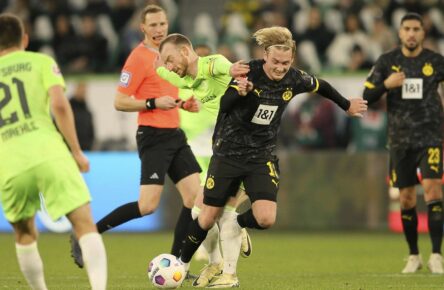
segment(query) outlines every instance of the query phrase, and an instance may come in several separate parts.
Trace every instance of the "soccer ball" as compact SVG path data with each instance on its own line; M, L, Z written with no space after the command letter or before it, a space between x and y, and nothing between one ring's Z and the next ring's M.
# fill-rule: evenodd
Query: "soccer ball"
M168 254L161 254L153 259L149 264L148 271L148 277L155 287L159 288L174 289L180 286L185 277L185 269L182 263L174 255Z

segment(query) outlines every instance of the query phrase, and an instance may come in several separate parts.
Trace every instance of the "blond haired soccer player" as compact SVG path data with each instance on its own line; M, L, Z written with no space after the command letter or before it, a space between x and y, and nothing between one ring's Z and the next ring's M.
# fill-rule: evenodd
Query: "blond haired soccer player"
M11 14L0 14L0 173L0 200L6 218L13 226L15 233L17 257L19 266L28 283L32 289L47 289L44 277L43 264L37 248L37 231L34 221L36 211L40 209L39 192L43 195L46 208L51 218L55 220L65 215L71 222L83 252L83 256L92 289L106 289L107 275L107 262L105 250L102 240L93 222L89 203L91 196L79 171L85 172L89 171L89 162L82 152L76 134L72 110L63 92L65 87L64 80L55 61L50 57L42 54L24 51L29 39L24 32L23 25L19 18ZM61 135L53 124L50 111L54 117ZM70 152L65 144L63 138L69 146Z
M316 92L333 101L351 116L359 116L367 109L366 101L359 99L347 100L328 83L302 71L291 67L295 53L295 43L289 30L283 27L272 27L259 30L254 35L258 44L264 51L263 59L249 61L249 73L241 80L233 80L221 100L219 113L213 138L213 155L211 159L205 184L202 210L198 218L192 222L188 229L187 239L182 249L181 258L187 269L192 256L221 214L230 197L235 196L242 182L252 203L251 209L237 216L227 231L231 239L236 240L233 244L239 252L241 229L246 227L262 230L270 228L275 222L277 206L276 201L279 184L278 160L274 153L281 117L290 100L298 94L306 92ZM239 280L235 274L224 273L210 285L214 288L239 287Z
M157 209L160 201L166 174L170 177L175 184L182 198L183 204L176 226L171 254L179 256L188 223L192 220L191 211L195 197L200 189L199 173L201 170L186 140L186 136L179 127L179 118L178 107L185 108L190 111L198 111L191 98L186 104L178 99L178 89L156 75L154 64L159 57L158 48L162 40L167 36L168 24L165 11L157 5L148 5L142 10L140 28L144 36L143 40L129 55L122 69L120 80L115 98L115 108L120 111L138 113L138 128L136 137L139 156L141 163L141 171L139 199L119 206L97 222L98 232L102 233L134 219L151 214ZM82 266L81 254L76 242L72 242L72 254L77 265Z
M209 128L213 131L219 111L220 99L224 93L233 77L239 77L249 72L249 67L241 62L233 64L220 54L203 57L199 57L194 50L190 40L185 36L180 34L171 34L162 41L159 49L161 57L165 64L166 68L162 66L157 69L159 75L181 89L191 90L195 98L200 104L201 111L195 116L206 115L206 121L197 118L193 120L191 115L187 122L201 123L195 126ZM234 221L237 215L236 210L237 199L233 196L224 208L224 212L219 221L221 243L223 255L223 264L218 242L219 230L217 224L212 228L203 244L209 255L209 263L201 272L199 276L192 284L196 287L213 287L210 283L215 275L223 269L223 273L234 275L236 271L237 261L240 251L231 245L237 241L232 239L228 230L232 227L226 224ZM251 241L245 230L243 234L244 246L241 253L244 257L251 255ZM200 194L197 199L192 211L194 219L199 214L203 196ZM204 147L211 151L211 138L200 140L200 147ZM201 180L205 181L209 161L200 163L204 174Z

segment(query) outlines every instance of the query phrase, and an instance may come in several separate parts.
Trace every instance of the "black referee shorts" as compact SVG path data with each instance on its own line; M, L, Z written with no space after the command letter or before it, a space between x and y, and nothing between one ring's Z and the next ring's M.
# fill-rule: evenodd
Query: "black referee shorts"
M423 179L441 179L443 172L443 155L441 146L431 146L429 147L411 149L390 149L390 177L391 185L398 188L403 188L413 186L419 183L419 180L417 174L418 167Z
M248 161L244 162L217 156L213 156L210 162L204 190L204 204L217 207L223 207L230 197L235 197L241 183L243 182L247 194L252 202L259 200L265 200L276 201L279 184L279 171L277 159L263 162Z
M186 137L183 131L178 128L158 128L146 126L139 126L136 137L139 156L141 163L141 178L140 185L155 184L163 185L165 180L165 174L168 174L171 179L175 184L185 177L195 173L200 173L201 169L190 147L187 143Z

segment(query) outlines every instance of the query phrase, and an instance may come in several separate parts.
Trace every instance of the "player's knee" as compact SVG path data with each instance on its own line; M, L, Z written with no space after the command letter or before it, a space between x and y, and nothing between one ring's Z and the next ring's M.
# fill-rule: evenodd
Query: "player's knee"
M198 218L199 222L199 224L201 227L201 228L206 230L210 229L215 225L217 217L212 215L206 214L200 214Z
M185 196L183 196L182 200L183 198L183 203L184 207L191 208L193 207L196 195L190 195L192 194Z
M138 204L141 216L144 216L152 214L157 208L158 206L158 204L150 203L141 203L140 200Z
M267 229L271 227L275 224L275 216L273 215L258 215L260 216L256 217L256 220L259 226L264 229Z

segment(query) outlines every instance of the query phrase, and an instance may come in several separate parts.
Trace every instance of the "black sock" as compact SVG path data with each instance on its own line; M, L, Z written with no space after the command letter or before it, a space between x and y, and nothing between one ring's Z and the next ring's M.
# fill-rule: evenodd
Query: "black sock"
M180 260L186 263L189 263L192 257L206 237L209 230L202 229L198 223L198 219L192 221L189 225L184 244L182 248L181 253Z
M186 237L187 231L188 226L192 220L191 209L189 208L183 207L177 221L174 233L174 238L172 247L171 252L171 254L177 256L175 257L180 257L180 252Z
M441 249L443 230L443 204L442 200L435 200L427 203L428 211L428 222L429 234L431 239L432 245L432 253L441 253Z
M256 220L251 209L240 215L238 215L237 220L239 225L243 228L253 228L261 230L263 230L266 228L261 227Z
M402 209L401 212L401 217L404 234L409 247L410 255L417 255L419 254L418 245L418 232L417 228L418 224L416 209L416 207L414 207L410 209Z
M96 224L99 233L102 233L106 231L122 224L133 219L142 217L139 208L137 200L136 202L127 203L117 208L103 218L98 222Z

